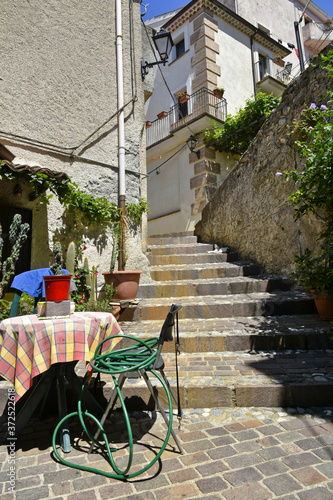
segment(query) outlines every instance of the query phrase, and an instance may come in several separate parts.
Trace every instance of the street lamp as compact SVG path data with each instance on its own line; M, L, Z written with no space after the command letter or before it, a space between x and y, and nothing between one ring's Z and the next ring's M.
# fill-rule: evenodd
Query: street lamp
M199 160L200 158L200 151L194 151L194 149L196 146L198 142L198 140L192 135L187 139L186 143L191 153L195 153L197 156Z
M156 50L157 50L161 60L155 62L149 63L143 59L142 60L141 70L142 74L143 81L148 72L148 68L150 68L157 64L161 64L165 65L168 60L169 55L174 44L170 33L163 28L161 28L159 32L152 37L153 39Z

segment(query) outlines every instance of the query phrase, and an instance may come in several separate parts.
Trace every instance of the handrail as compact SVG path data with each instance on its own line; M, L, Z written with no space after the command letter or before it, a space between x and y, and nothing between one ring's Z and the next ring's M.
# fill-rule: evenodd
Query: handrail
M207 114L222 122L225 121L227 114L227 103L226 99L216 97L213 92L206 88L202 88L190 95L189 100L183 104L178 103L171 107L165 118L157 119L152 122L150 127L146 129L146 145L148 147L171 135L176 130L184 126L193 120Z

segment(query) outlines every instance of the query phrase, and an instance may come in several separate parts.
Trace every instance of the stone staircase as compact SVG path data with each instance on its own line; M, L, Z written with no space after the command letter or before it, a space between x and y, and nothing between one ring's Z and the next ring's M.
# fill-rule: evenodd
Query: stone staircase
M190 408L214 407L285 406L333 406L333 370L332 323L320 320L315 310L313 299L309 294L291 289L290 281L285 278L261 275L259 265L238 261L237 254L213 251L213 245L199 244L191 233L149 237L151 272L154 283L140 285L138 295L139 302L136 308L127 308L120 318L123 332L143 339L159 333L163 321L172 303L182 304L180 315L180 350L179 363L182 406ZM166 372L171 383L175 387L175 366L174 343L165 345ZM147 396L143 386L139 381L139 388L127 388L127 397L139 394L144 400ZM103 391L106 396L111 385L107 383Z

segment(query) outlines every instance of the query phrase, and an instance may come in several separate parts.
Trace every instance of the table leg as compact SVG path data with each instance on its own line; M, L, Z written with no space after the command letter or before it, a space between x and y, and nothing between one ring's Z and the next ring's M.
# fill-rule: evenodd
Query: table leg
M31 389L31 393L19 412L16 416L15 427L15 436L17 437L22 431L30 419L41 400L44 396L49 390L51 383L55 376L55 368L51 367L48 371L43 374L40 379ZM8 431L4 437L2 442L4 442L9 438Z
M58 407L59 421L67 415L67 407L65 385L65 369L64 364L60 364L57 368L58 368L57 373L57 391ZM67 422L61 426L61 447L64 453L68 453L71 451L70 442L70 436Z

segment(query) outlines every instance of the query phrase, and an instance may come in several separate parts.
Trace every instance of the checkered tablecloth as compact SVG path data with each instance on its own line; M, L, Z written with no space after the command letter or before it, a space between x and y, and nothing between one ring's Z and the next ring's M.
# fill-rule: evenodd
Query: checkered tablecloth
M99 343L106 337L119 334L119 338L105 343L102 347L102 352L111 351L121 338L122 332L119 325L111 313L99 312L78 312L66 318L39 319L37 315L29 315L5 319L0 324L0 376L13 384L16 392L16 401L31 387L33 378L49 369L52 364L57 363L83 360L90 361Z

